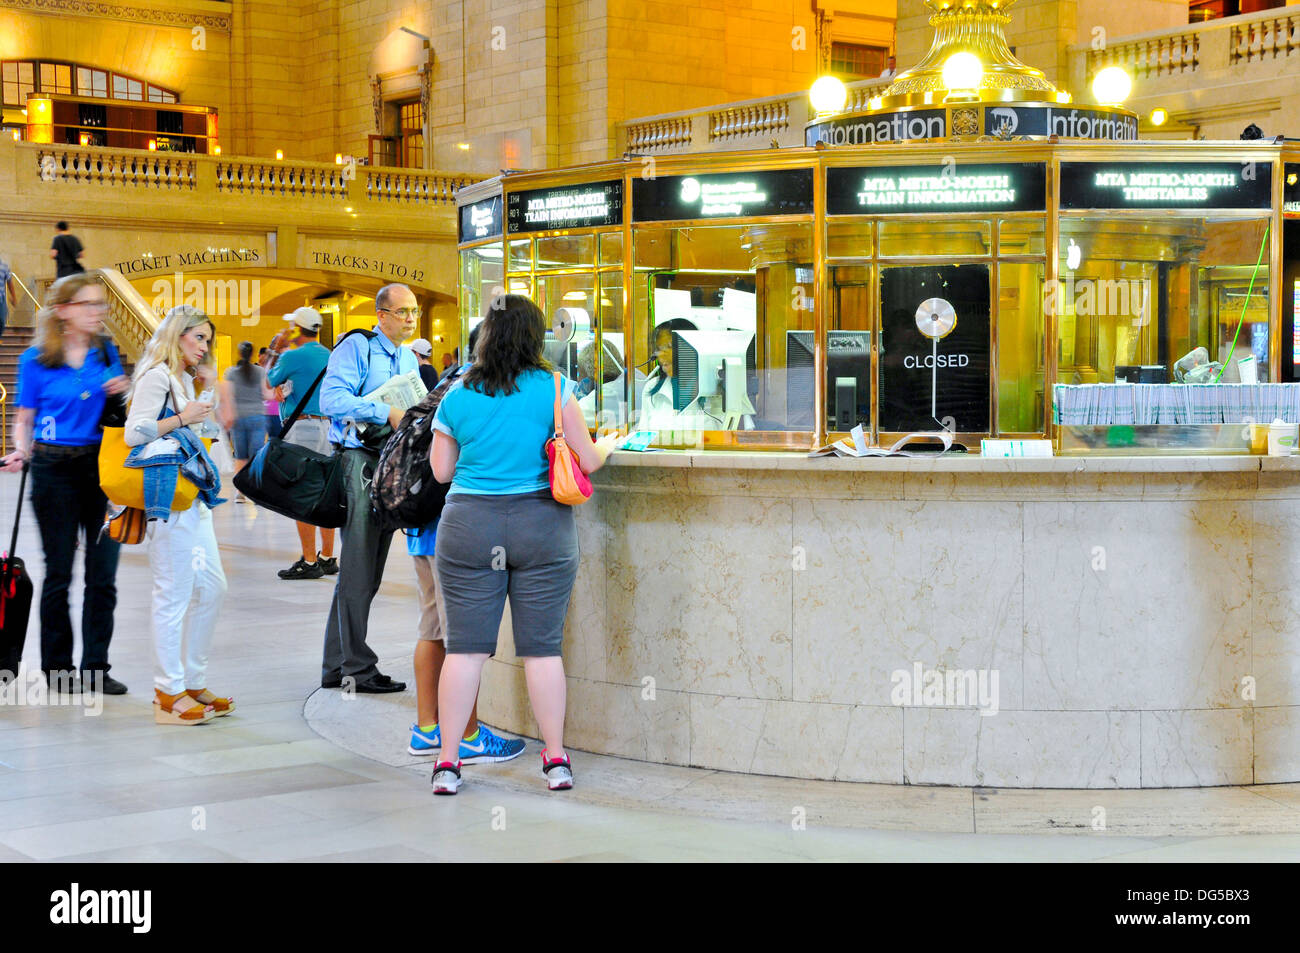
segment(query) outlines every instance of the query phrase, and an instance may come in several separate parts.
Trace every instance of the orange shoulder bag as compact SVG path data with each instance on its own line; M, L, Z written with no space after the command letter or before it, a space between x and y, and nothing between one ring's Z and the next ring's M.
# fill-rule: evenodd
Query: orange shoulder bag
M549 480L553 498L558 502L569 505L579 505L589 500L594 490L588 477L581 469L576 456L568 445L563 432L561 409L561 374L555 371L554 376L555 391L554 410L554 436L547 441L545 448L549 466Z

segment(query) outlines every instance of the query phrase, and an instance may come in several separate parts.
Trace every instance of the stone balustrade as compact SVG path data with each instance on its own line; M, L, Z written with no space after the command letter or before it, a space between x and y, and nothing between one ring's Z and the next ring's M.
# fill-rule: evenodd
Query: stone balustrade
M1083 43L1070 48L1068 88L1082 101L1089 96L1091 81L1099 70L1113 65L1123 68L1135 81L1129 105L1141 112L1158 105L1166 109L1174 121L1159 134L1211 138L1234 138L1247 123L1257 123L1267 135L1300 136L1300 12L1294 6L1120 38L1111 37L1103 44Z
M349 206L370 203L454 207L456 191L482 177L412 169L394 169L324 163L112 149L96 147L21 142L12 144L19 152L16 168L22 178L24 166L38 181L185 192L201 200L207 192L223 198L247 198L257 200L284 198Z
M618 144L621 151L644 154L672 155L699 152L734 151L803 145L803 126L813 118L806 89L784 95L708 108L634 119L618 126ZM849 95L845 110L854 111L867 108L870 98L883 94L889 82L871 80L847 84Z

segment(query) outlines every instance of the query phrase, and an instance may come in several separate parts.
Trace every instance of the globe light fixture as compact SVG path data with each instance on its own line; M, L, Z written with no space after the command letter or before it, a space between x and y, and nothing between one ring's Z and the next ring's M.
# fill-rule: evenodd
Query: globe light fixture
M1168 120L1168 112L1163 108L1155 108L1150 115L1150 120L1153 126L1161 126Z
M810 100L815 112L819 115L841 112L844 108L848 97L847 89L842 81L833 76L822 76L813 83L809 92Z
M984 68L979 58L973 53L963 51L952 54L945 62L942 71L942 76L945 87L951 91L973 91L978 89L984 73Z
M1093 80L1092 89L1095 98L1098 103L1104 105L1119 106L1130 95L1132 88L1132 81L1128 74L1121 68L1117 66L1112 66L1099 71Z

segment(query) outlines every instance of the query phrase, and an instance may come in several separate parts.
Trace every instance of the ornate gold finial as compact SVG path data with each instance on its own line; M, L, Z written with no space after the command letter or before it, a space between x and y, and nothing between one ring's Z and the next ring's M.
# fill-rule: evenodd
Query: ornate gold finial
M885 93L885 99L945 90L942 73L945 62L955 53L964 51L976 55L985 68L978 90L997 92L1015 90L1037 93L1023 98L1036 99L1052 97L1058 90L1045 79L1044 73L1019 61L1008 48L1003 28L1011 21L1009 11L1016 0L925 0L926 6L934 11L928 20L936 32L930 50L918 65L900 74Z

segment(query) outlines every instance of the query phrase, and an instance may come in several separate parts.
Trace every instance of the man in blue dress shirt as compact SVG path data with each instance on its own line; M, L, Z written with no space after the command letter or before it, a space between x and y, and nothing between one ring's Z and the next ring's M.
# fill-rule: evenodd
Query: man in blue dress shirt
M378 672L376 655L366 642L370 606L379 589L393 531L381 531L371 516L368 487L378 460L378 452L364 448L357 424L374 430L390 423L395 429L404 414L401 410L361 399L393 377L418 369L415 354L400 343L414 333L421 312L414 294L403 284L389 284L376 293L377 329L372 337L354 333L339 342L330 355L327 371L320 388L320 410L331 419L330 442L342 446L344 475L348 505L347 521L343 529L338 578L325 633L321 686L328 689L346 684L359 693L403 692L406 685Z

